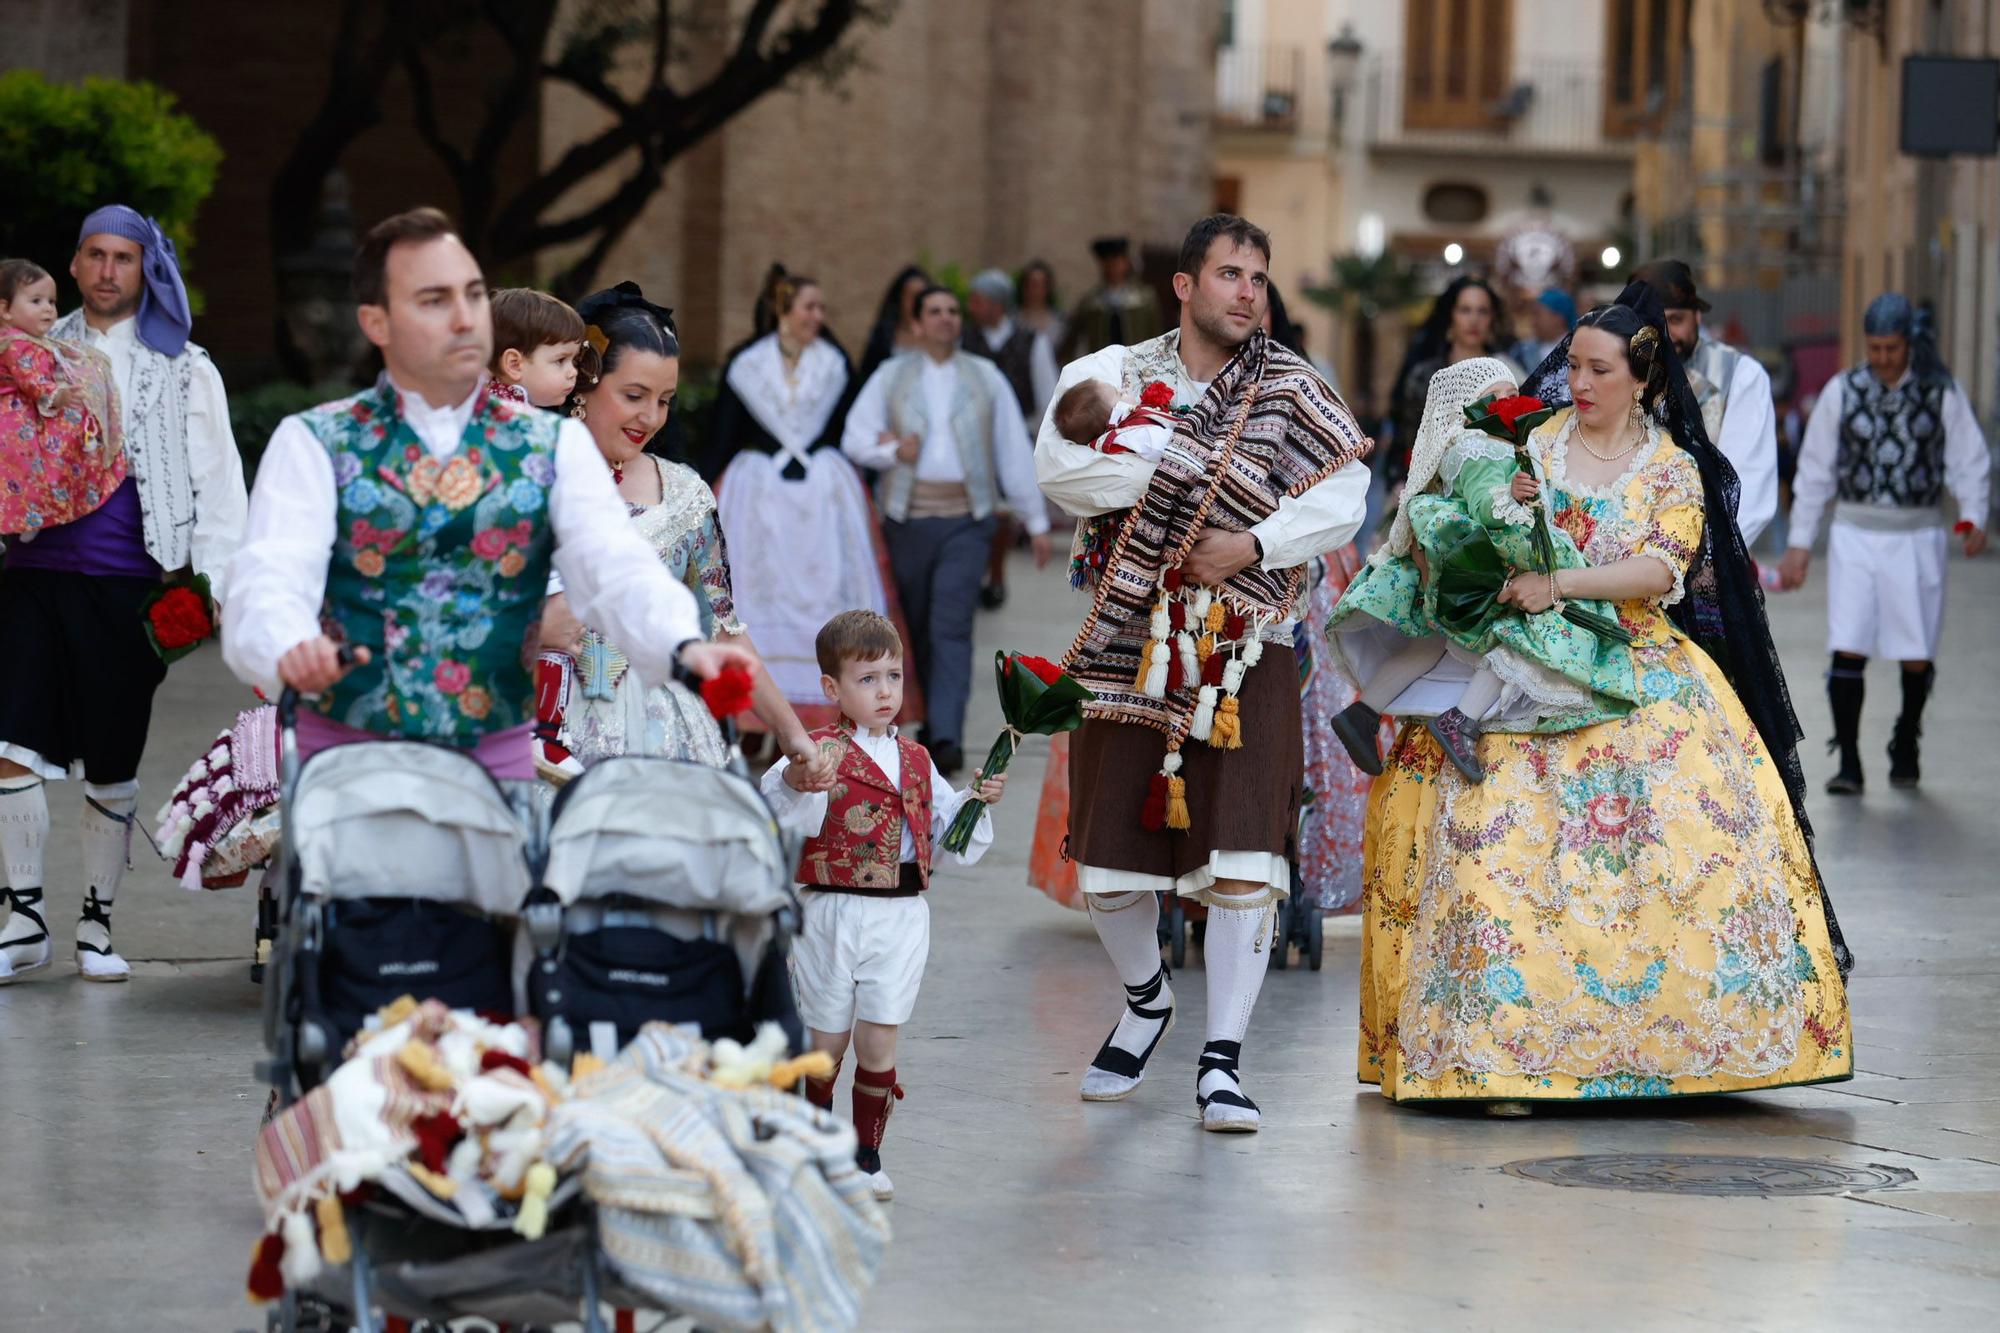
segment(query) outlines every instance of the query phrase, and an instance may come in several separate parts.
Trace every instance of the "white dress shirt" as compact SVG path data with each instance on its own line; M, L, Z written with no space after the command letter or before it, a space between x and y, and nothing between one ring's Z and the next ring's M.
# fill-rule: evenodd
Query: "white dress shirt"
M328 567L336 540L338 501L331 456L299 416L282 420L260 462L243 544L229 567L233 596L223 609L223 659L239 678L271 695L279 689L277 663L288 650L318 635ZM555 538L554 560L576 616L618 644L648 687L668 683L679 645L702 637L698 611L690 590L671 577L631 523L608 469L583 422L565 419L555 447L555 477L546 497ZM434 408L418 395L401 392L404 417L431 456L444 461L457 451L484 384L462 403Z
M1775 416L1769 375L1753 356L1738 354L1725 399L1725 410L1716 447L1731 462L1740 483L1736 520L1746 548L1753 548L1776 513L1778 498L1778 454Z
M194 493L194 525L190 538L190 562L196 573L209 577L211 596L219 603L225 599L226 569L243 535L247 503L242 459L233 437L225 388L219 373L205 354L190 357L192 367L186 404L185 434L190 482ZM131 379L138 342L136 316L122 320L102 332L85 326L83 339L109 359L122 405L131 403Z
M1014 392L996 365L985 358L957 352L943 362L919 351L921 383L929 423L914 470L919 481L963 484L965 477L951 418L960 373L982 375L991 405L991 433L995 472L1004 501L1032 535L1048 532L1049 521L1036 486L1033 453ZM890 429L887 384L903 367L900 355L884 363L867 381L850 410L842 438L842 450L856 465L879 471L897 466L897 443L879 438Z
M763 776L760 787L782 826L809 838L820 834L829 808L828 792L801 793L782 780L790 759L780 758ZM850 737L874 763L894 789L901 789L901 760L896 728L891 727L880 737L857 729ZM953 789L947 779L931 764L932 827L930 832L934 844L943 838L969 794ZM965 852L950 854L957 864L969 866L979 861L995 837L990 809L982 811ZM911 825L905 820L899 856L902 863L913 863L917 856Z
M1841 431L1843 380L1838 374L1824 386L1806 426L1795 473L1788 546L1811 549L1838 492L1837 465ZM1984 530L1988 524L1991 456L1967 395L1953 382L1943 398L1946 483L1957 502L1961 518ZM1911 372L1906 370L1897 387L1908 382Z
M1371 475L1365 462L1350 461L1298 496L1285 498L1268 518L1250 528L1264 552L1262 568L1271 571L1285 570L1351 542L1364 520ZM1045 496L1079 519L1133 507L1143 498L1157 463L1137 453L1109 454L1064 439L1054 424L1053 402L1043 420L1035 447L1035 471ZM1058 381L1056 397L1085 379L1099 379L1122 388L1127 348L1113 345L1065 366ZM1177 357L1177 399L1196 402L1207 392L1208 382L1193 380Z

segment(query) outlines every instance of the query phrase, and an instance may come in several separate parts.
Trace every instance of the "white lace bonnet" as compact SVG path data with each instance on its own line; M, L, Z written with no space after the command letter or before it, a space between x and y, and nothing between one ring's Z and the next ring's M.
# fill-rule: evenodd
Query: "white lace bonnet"
M1409 471L1403 490L1404 503L1399 506L1387 538L1371 559L1371 564L1407 554L1413 542L1407 499L1421 493L1435 477L1448 446L1466 428L1463 410L1480 397L1483 390L1496 383L1517 386L1516 376L1507 363L1493 357L1478 357L1441 367L1429 382L1423 417L1412 450Z

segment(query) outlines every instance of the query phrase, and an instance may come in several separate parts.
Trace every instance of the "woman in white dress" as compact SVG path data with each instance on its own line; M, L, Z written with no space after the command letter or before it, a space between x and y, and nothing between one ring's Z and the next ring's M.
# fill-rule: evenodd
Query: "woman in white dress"
M859 474L838 448L851 379L847 356L826 331L823 291L814 280L773 265L758 303L757 336L737 349L726 363L703 455L703 473L716 484L721 527L730 538L735 606L757 628L761 654L784 697L809 726L833 721L834 709L825 702L814 646L818 629L838 611L867 608L900 621L877 522ZM921 714L905 707L905 723Z

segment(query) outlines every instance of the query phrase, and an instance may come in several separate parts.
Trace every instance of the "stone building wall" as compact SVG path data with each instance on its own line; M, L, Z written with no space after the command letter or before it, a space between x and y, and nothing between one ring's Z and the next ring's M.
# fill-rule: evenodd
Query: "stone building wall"
M1138 245L1170 248L1212 202L1207 103L1212 91L1213 0L904 0L889 24L861 32L862 63L833 91L808 80L764 98L670 168L665 189L601 271L606 282L629 277L677 311L690 360L709 363L750 333L754 292L774 259L824 282L835 332L857 354L889 277L907 261L1014 267L1037 255L1056 265L1059 289L1074 297L1094 278L1086 242L1096 234L1127 231ZM553 88L543 103L542 143L545 160L601 122L583 98Z

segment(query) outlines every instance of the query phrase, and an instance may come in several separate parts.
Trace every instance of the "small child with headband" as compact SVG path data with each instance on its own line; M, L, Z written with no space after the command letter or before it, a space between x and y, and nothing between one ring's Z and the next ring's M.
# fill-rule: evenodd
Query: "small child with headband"
M47 337L58 316L56 282L46 270L26 259L0 261L0 533L31 542L42 529L75 521L97 510L125 480L127 469L115 380L107 357L86 345Z

